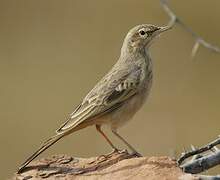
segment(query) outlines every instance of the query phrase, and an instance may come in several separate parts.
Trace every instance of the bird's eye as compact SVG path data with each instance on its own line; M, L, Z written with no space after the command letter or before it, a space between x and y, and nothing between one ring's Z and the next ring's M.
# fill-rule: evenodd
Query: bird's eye
M139 32L141 36L142 34L142 36L146 34L147 33L143 30L140 30Z

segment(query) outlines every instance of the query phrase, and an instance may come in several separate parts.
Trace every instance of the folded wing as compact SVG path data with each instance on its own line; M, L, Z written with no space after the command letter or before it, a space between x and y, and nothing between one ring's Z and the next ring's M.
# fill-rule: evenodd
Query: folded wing
M107 74L88 94L84 99L80 105L78 105L74 112L70 114L69 118L57 131L58 134L63 133L74 128L87 120L91 120L97 116L101 116L108 112L113 111L121 106L130 98L134 96L137 92L137 85L139 84L140 80L141 68L136 67L132 69L124 69L120 71L119 70L115 71L114 70Z

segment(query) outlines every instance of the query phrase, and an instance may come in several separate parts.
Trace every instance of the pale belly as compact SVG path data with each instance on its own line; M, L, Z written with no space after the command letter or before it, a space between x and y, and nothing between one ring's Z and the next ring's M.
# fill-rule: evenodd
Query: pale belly
M138 94L135 95L126 102L119 108L110 113L108 113L105 115L97 119L96 120L97 124L103 125L104 124L110 125L111 129L116 129L123 125L131 119L132 119L136 112L142 107L146 100L149 94L152 84L152 75L148 78L144 78L144 82L142 82L142 87L139 87L139 91Z
M143 92L140 92L140 94L135 95L119 108L110 113L103 116L97 119L96 120L97 123L95 124L106 125L110 126L111 129L116 129L120 127L130 120L141 107L142 107L146 100L149 93L150 87L149 85L148 88L145 89L144 87Z
M133 97L126 103L121 107L112 113L109 118L110 125L112 129L116 129L123 125L131 119L132 119L135 114L143 105L146 100L147 96L146 92L145 94L137 95Z

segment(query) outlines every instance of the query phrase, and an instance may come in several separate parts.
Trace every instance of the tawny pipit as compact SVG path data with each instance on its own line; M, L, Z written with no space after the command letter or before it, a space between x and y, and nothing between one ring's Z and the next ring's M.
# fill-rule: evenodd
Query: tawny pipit
M49 139L32 155L21 165L18 172L20 172L35 158L41 153L60 139L65 136L76 131L91 125L95 125L97 130L104 137L114 150L118 150L100 128L104 124L109 124L112 132L128 146L132 151L134 153L138 155L137 151L125 140L117 133L117 129L131 118L138 111L145 101L149 93L152 82L152 64L148 49L153 39L154 39L161 33L169 29L171 27L160 27L148 24L143 24L135 27L130 30L124 40L119 59L113 67L97 84L88 94L70 115L68 120L57 130L57 134Z

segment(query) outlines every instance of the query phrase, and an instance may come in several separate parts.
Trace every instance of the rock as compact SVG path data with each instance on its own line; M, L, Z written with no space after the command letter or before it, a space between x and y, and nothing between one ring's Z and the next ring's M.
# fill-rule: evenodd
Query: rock
M176 162L170 158L165 156L163 157L136 157L127 153L128 152L124 151L119 153L117 152L104 156L89 158L88 159L82 158L75 158L65 155L57 155L32 162L21 174L17 174L11 179L22 180L54 179L65 180L100 180L127 180L131 179L140 180L190 180L197 179L192 175L183 173L181 169L177 167Z

